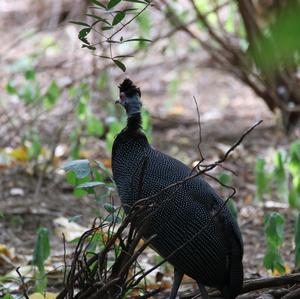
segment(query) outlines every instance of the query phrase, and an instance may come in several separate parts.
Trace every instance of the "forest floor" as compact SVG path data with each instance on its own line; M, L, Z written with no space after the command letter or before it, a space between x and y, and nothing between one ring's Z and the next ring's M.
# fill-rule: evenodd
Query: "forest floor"
M202 138L201 149L207 162L217 161L243 133L257 121L262 119L264 122L246 137L242 144L236 149L223 165L234 171L232 182L237 191L235 198L238 209L238 219L245 245L244 266L246 279L271 275L263 266L263 258L266 248L263 226L265 212L279 211L285 215L286 223L284 245L281 249L288 271L293 268L293 231L295 216L286 203L267 195L263 202L256 202L255 197L255 183L254 170L257 157L263 157L270 163L275 149L288 149L289 144L299 137L299 131L290 136L286 136L279 127L274 118L260 99L255 96L252 91L227 74L210 68L209 58L203 53L197 61L201 66L190 68L194 64L192 59L188 62L177 67L177 60L169 57L163 65L164 56L154 57L150 51L142 67L129 69L128 76L137 82L142 89L144 106L151 112L153 128L153 146L158 149L177 158L190 166L199 160L198 144L199 140L199 129L197 119L197 112L193 97L197 99L201 118ZM49 289L55 291L59 290L62 277L61 266L63 262L64 248L62 232L69 235L70 239L83 233L91 224L99 207L90 197L74 198L72 190L63 177L54 171L42 177L32 175L25 164L19 163L11 167L0 167L0 210L6 216L0 220L0 242L8 251L0 250L0 276L8 273L20 265L29 265L31 261L38 227L46 227L50 230L51 244L51 257L47 265L49 272ZM47 74L46 62L40 71L46 83L54 72L58 79L67 72L56 65ZM175 96L168 93L167 85L177 74L181 82ZM111 71L112 85L115 90L118 83L124 77ZM3 142L2 146L16 146L17 142L8 143L4 141L8 135L2 130L0 136ZM155 262L154 253L149 249L146 267ZM166 277L167 282L171 282L171 275L166 266L159 269ZM194 283L187 279L182 290L195 289ZM3 64L12 64L15 48ZM76 60L76 66L71 70L75 71L81 68L84 62ZM82 215L76 222L70 223L66 220L77 215ZM109 153L100 153L101 159L110 160ZM90 151L97 153L98 140ZM13 101L8 111L13 111L17 106ZM71 253L75 246L68 244L67 252ZM17 112L16 118L23 116L23 110ZM1 121L1 106L0 109L0 125L5 126ZM24 44L22 49L28 49L28 44ZM2 79L1 88L6 83ZM219 168L215 175L223 171ZM210 183L219 188L214 181ZM223 189L218 190L226 196ZM152 74L157 73L156 79ZM184 71L191 68L189 72Z

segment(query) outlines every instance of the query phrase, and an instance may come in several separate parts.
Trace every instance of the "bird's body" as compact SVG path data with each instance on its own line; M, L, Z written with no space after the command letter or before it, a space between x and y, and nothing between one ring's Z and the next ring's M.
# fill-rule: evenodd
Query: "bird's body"
M223 208L216 217L212 217L220 209L224 202L209 184L198 176L179 185L171 188L159 195L157 199L157 205L149 209L142 220L144 227L143 233L145 238L156 235L151 242L152 247L163 257L167 258L179 273L184 273L196 280L198 283L219 288L226 299L231 299L236 297L241 287L243 280L243 268L242 263L243 245L238 226L227 207ZM183 180L191 175L191 170L181 162L152 148L140 128L141 114L135 113L128 118L128 125L116 138L113 146L112 161L113 174L123 206L127 212L136 201L156 194L169 185Z

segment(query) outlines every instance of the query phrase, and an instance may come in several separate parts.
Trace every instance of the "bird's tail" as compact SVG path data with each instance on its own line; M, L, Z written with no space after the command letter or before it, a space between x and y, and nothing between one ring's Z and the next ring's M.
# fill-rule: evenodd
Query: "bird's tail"
M242 258L241 253L239 248L232 248L231 258L230 265L231 263L230 272L229 283L223 287L221 291L224 298L227 299L235 299L239 294L241 290L243 283L243 269Z
M243 266L241 261L237 261L237 262L232 264L230 276L230 280L229 284L223 287L222 292L224 299L235 299L239 294L241 290L243 283Z

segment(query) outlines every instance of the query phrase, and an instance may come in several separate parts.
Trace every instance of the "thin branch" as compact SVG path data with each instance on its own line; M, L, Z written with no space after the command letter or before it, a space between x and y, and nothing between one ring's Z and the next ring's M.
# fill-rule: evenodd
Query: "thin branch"
M16 271L21 281L21 289L23 290L23 294L26 299L29 299L27 287L27 283L26 285L23 275L19 272L21 271L19 271L20 267L18 267L17 266Z

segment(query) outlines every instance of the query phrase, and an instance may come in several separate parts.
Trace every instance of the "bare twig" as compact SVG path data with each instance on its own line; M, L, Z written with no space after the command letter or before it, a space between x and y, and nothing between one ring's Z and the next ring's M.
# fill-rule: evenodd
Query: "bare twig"
M26 285L24 278L20 272L20 270L19 272L20 267L18 267L17 266L16 271L21 281L21 288L23 292L23 294L26 299L29 299L27 287L27 283Z

